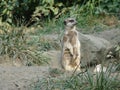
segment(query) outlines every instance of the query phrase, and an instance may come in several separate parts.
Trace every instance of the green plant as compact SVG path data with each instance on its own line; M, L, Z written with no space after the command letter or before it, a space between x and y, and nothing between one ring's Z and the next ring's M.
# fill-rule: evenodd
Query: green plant
M57 90L55 89L60 90L119 90L120 80L116 78L118 78L118 76L116 75L113 76L111 70L110 72L110 68L108 71L104 72L102 71L98 73L95 76L92 72L88 71L85 73L80 74L82 73L80 73L75 75L71 77L63 77L65 76L56 78L51 77L46 79L39 80L35 85L36 86L32 88L35 88L32 90Z
M0 3L0 14L2 21L7 21L8 23L12 23L13 15L12 16L14 8L16 4L16 0L11 0L13 1L7 0L8 1L4 0L1 0Z
M12 25L12 24L16 24L17 21L15 21L21 18L27 20L25 21L29 21L29 20L31 17L31 15L35 9L35 7L39 4L39 0L1 0L0 3L0 15L2 19L2 21L6 21L8 23Z
M102 9L100 10L103 10L108 13L117 14L119 13L120 9L120 4L119 6L120 2L119 0L103 0L101 1L100 2L100 6L98 6Z
M19 46L23 45L25 48L24 44L25 45L24 43L26 43L26 39L24 34L23 33L23 29L22 28L20 29L15 29L14 27L14 29L7 27L1 26L2 32L1 36L0 34L1 44L1 51L0 49L1 53L0 51L1 56L3 54L8 54L9 52L9 56L13 56L16 51L17 53L17 49L15 48L18 48L18 52L20 49L24 49L23 48Z
M24 62L26 62L25 65L29 65L36 64L41 65L39 64L46 63L48 60L48 58L44 56L43 56L42 52L35 49L32 49L30 45L29 45L27 41L28 37L28 35L24 33L24 28L21 27L17 28L4 26L0 26L0 30L2 30L0 34L0 55L7 55L11 58L15 59L19 59L23 61Z
M37 20L42 19L44 17L49 16L49 17L57 15L59 13L60 7L64 6L63 5L62 3L56 2L53 0L42 0L39 6L36 7L36 11L35 9L33 16L32 14L33 18L35 18Z
M117 67L118 65L117 70L120 71L120 43L118 43L115 47L115 52L117 60Z
M90 16L99 15L110 14L119 15L120 7L120 1L118 0L83 0L85 1L79 0L74 1L70 0L65 0L67 1L61 0L62 1L56 0L1 0L0 3L0 14L2 21L5 21L12 25L12 24L16 24L17 20L21 18L25 20L27 21L25 22L29 22L29 24L28 26L34 23L34 21L41 22L42 22L46 19L56 19L65 14L70 14L69 16L81 17L79 16L82 14L87 16L92 15Z
M120 43L119 41L118 45L115 46L115 50L117 54L118 52L118 58L120 58Z

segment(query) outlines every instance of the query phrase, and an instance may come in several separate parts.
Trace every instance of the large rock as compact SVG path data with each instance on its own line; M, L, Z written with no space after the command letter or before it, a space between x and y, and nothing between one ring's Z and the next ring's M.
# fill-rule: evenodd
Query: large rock
M82 57L81 62L81 66L92 65L98 63L100 63L105 60L106 54L106 53L111 46L110 42L102 38L97 37L92 35L86 35L79 33L79 37L81 44L81 52L82 56L81 54Z
M102 32L98 32L93 35L101 38L103 38L109 41L114 45L116 45L119 41L120 43L120 29L113 29L109 30L106 30Z

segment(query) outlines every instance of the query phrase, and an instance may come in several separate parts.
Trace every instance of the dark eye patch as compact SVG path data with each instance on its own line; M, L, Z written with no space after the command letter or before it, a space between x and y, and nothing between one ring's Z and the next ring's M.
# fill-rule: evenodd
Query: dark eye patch
M74 20L69 20L69 22L74 22Z

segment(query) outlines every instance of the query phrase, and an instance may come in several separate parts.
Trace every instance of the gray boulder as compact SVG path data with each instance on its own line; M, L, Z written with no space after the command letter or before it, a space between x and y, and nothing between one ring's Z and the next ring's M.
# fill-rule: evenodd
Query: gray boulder
M83 67L87 65L87 66L90 65L91 67L91 65L100 63L105 60L106 54L106 53L111 46L110 42L102 38L97 37L92 35L86 35L79 33L79 39L81 43L81 57L82 55L81 62L81 66Z
M102 32L99 32L92 35L102 38L103 38L109 41L114 45L118 44L119 41L120 43L120 29L113 29L109 30L106 30Z

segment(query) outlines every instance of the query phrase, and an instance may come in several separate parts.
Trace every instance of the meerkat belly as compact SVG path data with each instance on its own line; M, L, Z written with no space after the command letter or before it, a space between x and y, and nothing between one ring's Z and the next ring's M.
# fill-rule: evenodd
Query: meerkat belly
M65 42L65 49L66 51L64 52L68 52L69 49L69 52L72 56L73 54L73 45L72 47L71 43L67 42L66 44ZM68 50L67 51L67 49L68 49Z
M69 49L65 49L64 54L64 58L65 56L66 60L71 60L72 59L72 55Z

